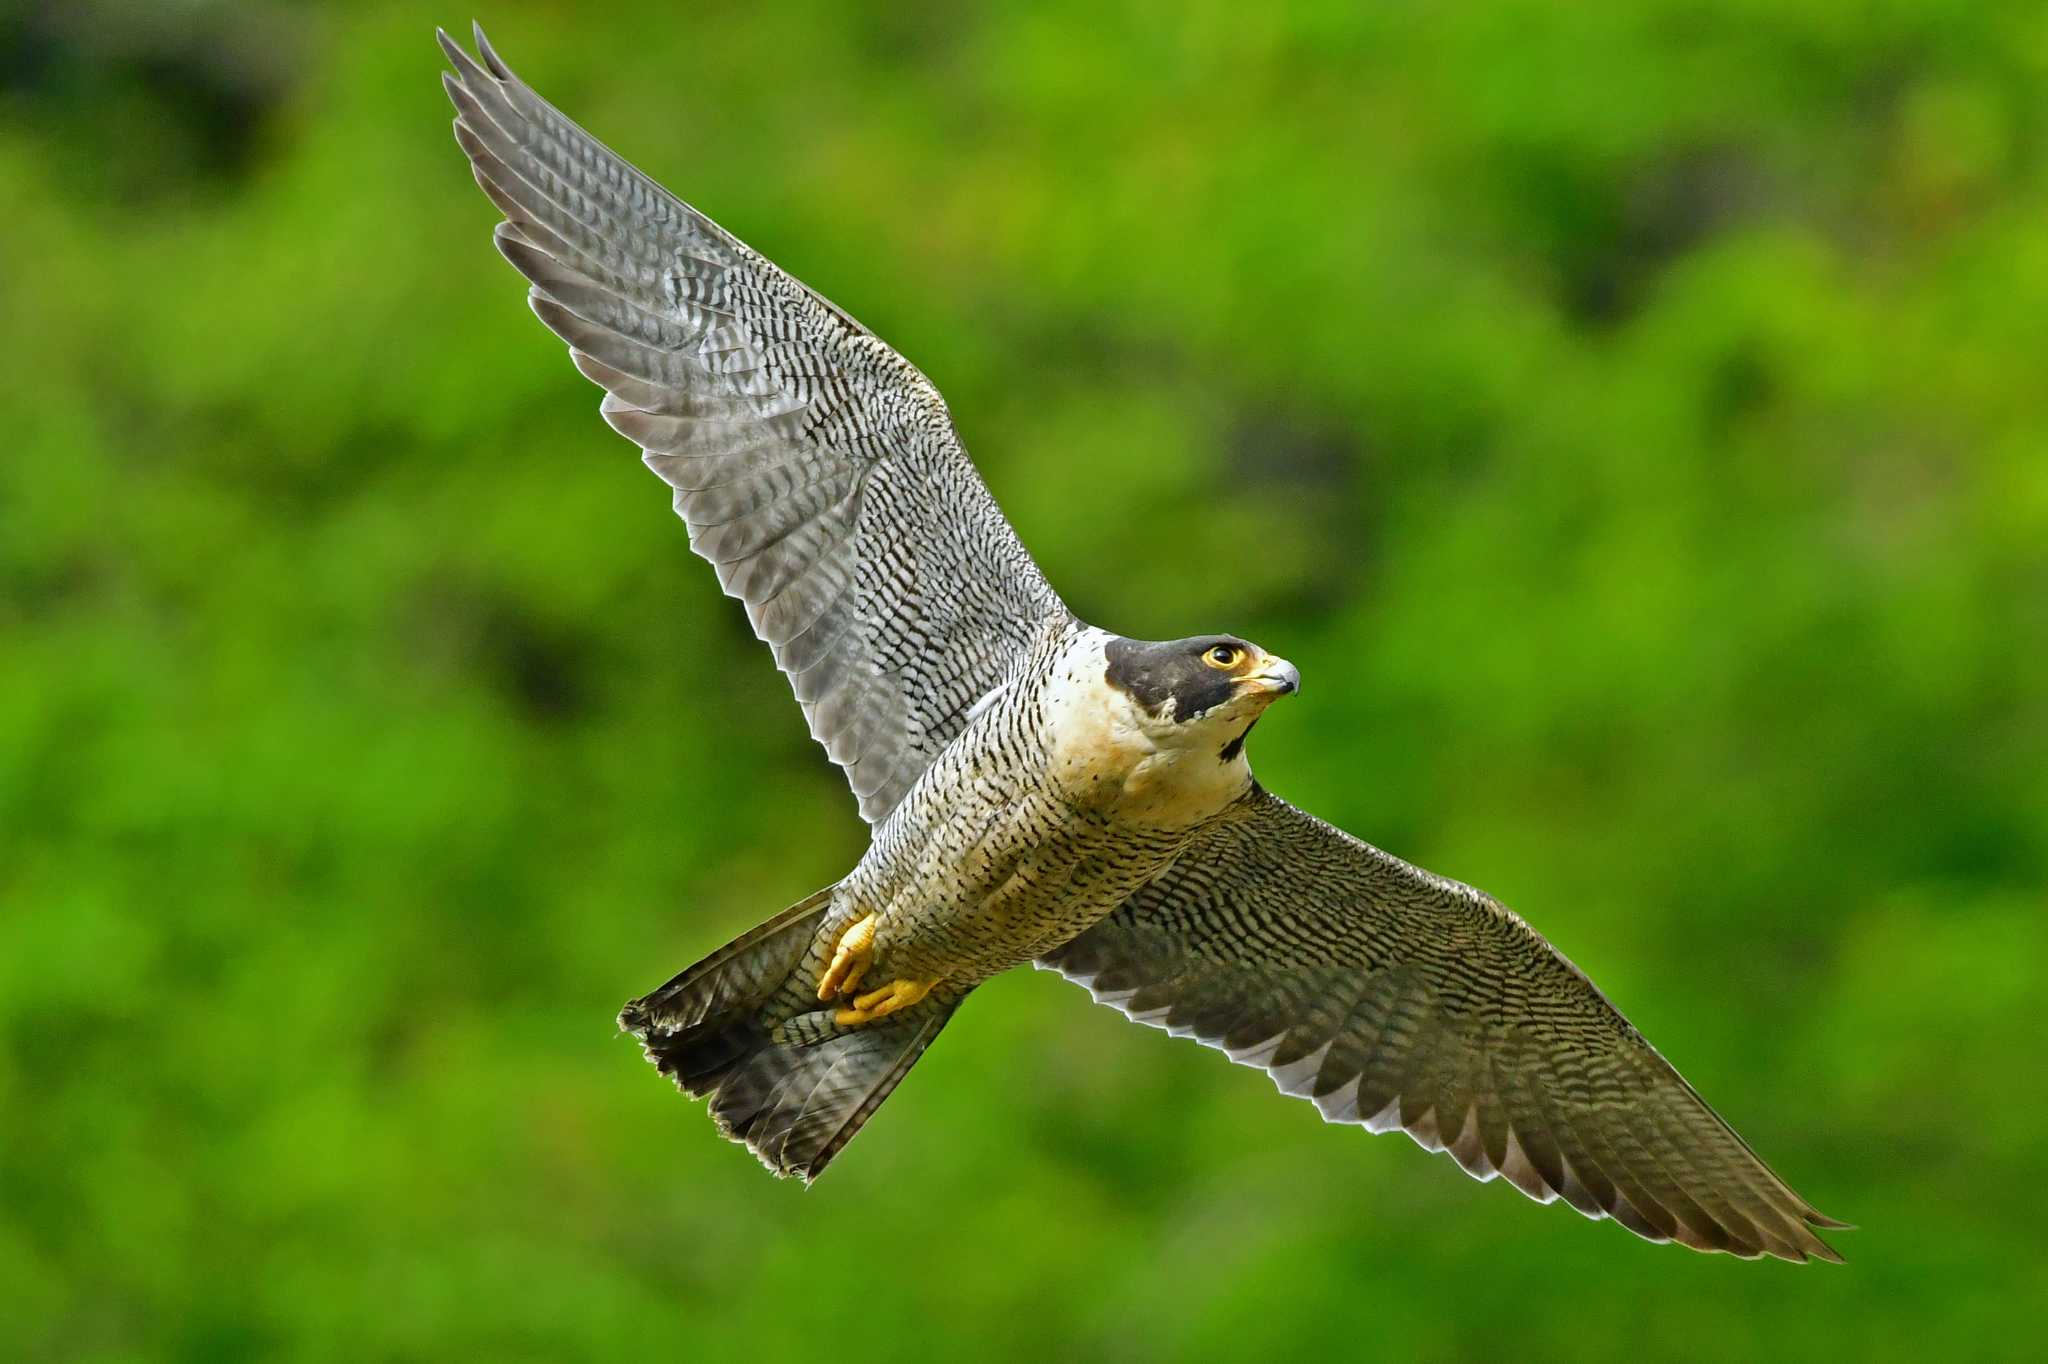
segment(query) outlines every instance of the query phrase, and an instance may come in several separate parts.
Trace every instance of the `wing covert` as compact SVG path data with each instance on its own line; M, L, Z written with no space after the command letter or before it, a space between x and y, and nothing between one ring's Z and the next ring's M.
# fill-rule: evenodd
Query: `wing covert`
M744 601L752 625L790 681L813 735L844 770L865 818L878 824L960 726L973 703L1014 676L1039 638L1065 620L1066 611L1003 516L960 445L941 395L920 372L857 322L643 175L542 100L501 62L477 30L482 66L443 32L441 43L455 69L443 82L456 109L455 133L485 193L505 216L495 232L498 248L529 281L532 309L570 348L577 369L605 390L601 415L643 450L646 463L671 486L694 551L712 563L724 591Z
M1481 892L1412 867L1258 789L1233 817L1201 837L1171 869L1099 924L1042 960L1134 1019L1224 1050L1234 1061L1266 1069L1282 1091L1312 1100L1327 1120L1406 1132L1427 1149L1447 1151L1475 1178L1502 1176L1534 1200L1564 1200L1591 1218L1611 1217L1643 1237L1745 1256L1841 1259L1812 1229L1845 1226L1823 1216L1779 1179L1577 969L1517 916Z

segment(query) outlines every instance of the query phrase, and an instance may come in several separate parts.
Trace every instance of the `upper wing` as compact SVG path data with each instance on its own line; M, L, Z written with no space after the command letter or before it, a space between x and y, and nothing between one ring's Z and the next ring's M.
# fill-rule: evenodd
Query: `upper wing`
M1481 892L1412 867L1260 790L1232 818L1198 840L1164 877L1141 890L1106 920L1042 960L1136 1019L1220 1048L1240 1063L1266 1068L1282 1091L1313 1099L1327 1120L1361 1123L1375 1132L1401 1127L1427 1149L1446 1150L1480 1180L1500 1174L1538 1202L1561 1197L1589 1217L1611 1217L1646 1238L1748 1256L1841 1259L1810 1228L1835 1226L1779 1179L1575 967L1514 914Z
M647 464L670 485L695 552L711 562L789 678L814 735L845 770L866 819L879 823L962 724L969 707L1019 669L1036 637L1067 614L990 496L959 443L942 397L920 372L859 324L633 168L538 97L501 62L478 30L482 67L443 32L441 42L456 70L443 81L457 109L455 132L484 191L506 216L495 232L499 249L531 282L531 307L569 346L578 369L608 391L600 410L610 425L642 446Z

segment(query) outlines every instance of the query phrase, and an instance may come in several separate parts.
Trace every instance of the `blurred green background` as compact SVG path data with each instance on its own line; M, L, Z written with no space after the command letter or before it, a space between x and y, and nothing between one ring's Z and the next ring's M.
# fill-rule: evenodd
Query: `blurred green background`
M0 1214L0 1358L53 1360L1058 1358L1999 1357L2019 1353L2048 1286L2040 1232L2048 921L2048 13L2039 4L1684 0L1637 3L927 6L490 4L478 14L521 74L582 123L891 340L942 385L986 477L1057 586L1086 618L1141 637L1236 629L1294 658L1308 685L1253 745L1267 784L1386 848L1501 895L1575 957L1797 1188L1839 1217L1847 1268L1747 1264L1648 1245L1277 1097L1264 1077L1122 1019L1039 972L991 983L815 1191L773 1182L613 1033L616 1006L853 863L865 830L762 650L489 244L491 214L452 141L431 28L471 16L422 6L100 2L0 10Z

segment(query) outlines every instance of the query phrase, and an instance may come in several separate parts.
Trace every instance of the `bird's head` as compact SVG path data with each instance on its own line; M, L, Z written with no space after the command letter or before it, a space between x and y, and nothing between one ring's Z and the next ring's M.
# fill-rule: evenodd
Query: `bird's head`
M1191 742L1220 737L1219 753L1228 762L1240 754L1244 735L1271 701L1300 689L1299 671L1290 663L1243 639L1228 635L1207 635L1159 643L1119 638L1108 641L1104 649L1107 683L1127 695L1147 720L1146 728L1157 738Z

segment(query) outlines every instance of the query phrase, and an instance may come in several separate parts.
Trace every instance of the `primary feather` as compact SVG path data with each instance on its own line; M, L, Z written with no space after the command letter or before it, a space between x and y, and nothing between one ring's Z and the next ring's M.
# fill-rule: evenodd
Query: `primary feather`
M920 372L851 318L641 173L542 100L509 69L478 31L479 63L443 33L440 41L455 69L443 82L457 110L455 132L482 189L505 216L495 235L500 251L531 283L532 309L569 347L578 369L604 389L603 418L643 449L646 464L671 485L693 549L713 564L723 589L745 603L751 623L789 679L814 735L845 773L867 820L880 823L960 727L973 703L1011 678L1046 622L1066 612L986 490L959 442L943 398Z

